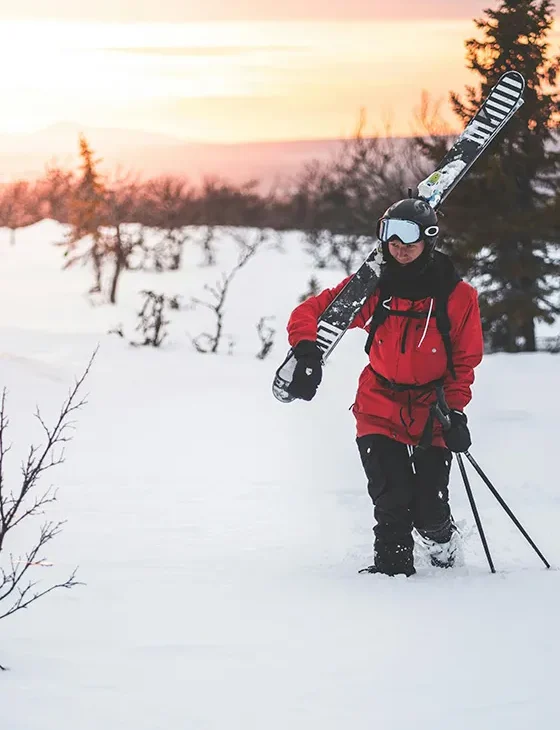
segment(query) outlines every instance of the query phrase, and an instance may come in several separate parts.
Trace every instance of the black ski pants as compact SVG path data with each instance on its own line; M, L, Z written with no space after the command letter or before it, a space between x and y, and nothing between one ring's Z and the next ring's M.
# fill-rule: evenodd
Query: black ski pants
M357 442L362 462L368 481L368 491L374 505L374 515L376 522L374 529L375 540L374 547L375 565L384 573L411 572L413 562L412 555L413 547L412 528L416 527L423 534L439 542L445 542L450 539L452 521L450 512L448 487L452 453L445 448L431 446L424 450L414 449L414 458L411 462L409 447L382 435L374 434L358 438Z

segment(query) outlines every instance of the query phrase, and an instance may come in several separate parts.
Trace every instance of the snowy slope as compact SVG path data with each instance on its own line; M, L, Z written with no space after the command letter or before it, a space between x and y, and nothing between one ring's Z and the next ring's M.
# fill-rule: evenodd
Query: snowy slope
M0 237L0 376L8 390L13 447L10 476L17 478L17 460L39 433L31 415L36 404L52 419L74 376L80 373L98 342L101 347L87 387L90 394L65 462L51 477L60 487L59 500L49 516L69 519L49 554L53 568L37 568L36 577L63 578L77 564L85 586L53 594L30 609L0 623L0 662L11 670L0 674L1 730L232 730L341 729L521 730L556 727L560 713L556 696L559 637L560 572L546 571L485 488L473 475L473 484L499 574L490 576L456 466L451 474L454 513L467 531L465 568L439 573L424 567L411 579L356 574L371 558L371 510L355 446L353 418L348 410L364 359L362 334L350 332L331 360L314 403L278 404L269 393L272 373L285 349L284 322L311 274L295 233L286 236L284 254L270 248L248 264L233 283L226 327L237 339L236 355L202 356L193 352L185 332L198 333L203 314L189 311L175 313L171 341L160 351L131 348L105 331L119 322L132 333L139 289L150 287L191 297L219 273L198 268L199 252L188 251L183 272L163 276L127 272L118 308L92 307L83 295L90 282L87 270L60 271L60 251L48 245L63 232L48 220L21 232L14 249L3 232ZM472 451L555 567L560 561L560 498L557 463L560 378L559 355L488 356L478 370L474 400L468 410L475 441ZM254 358L259 343L253 327L261 315L276 314L280 335L273 355L262 363ZM334 284L342 275L335 271L321 274L322 285ZM226 245L219 259L224 269L233 256Z

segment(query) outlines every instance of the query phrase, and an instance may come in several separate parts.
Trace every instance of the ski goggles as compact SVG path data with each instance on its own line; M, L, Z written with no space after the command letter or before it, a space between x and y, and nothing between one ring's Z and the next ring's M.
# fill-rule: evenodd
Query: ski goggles
M424 230L417 222L401 219L383 218L378 221L377 235L378 239L384 243L388 242L395 237L402 243L406 245L412 245L420 241L424 236L431 237L436 236L439 231L439 227L435 225L424 228Z

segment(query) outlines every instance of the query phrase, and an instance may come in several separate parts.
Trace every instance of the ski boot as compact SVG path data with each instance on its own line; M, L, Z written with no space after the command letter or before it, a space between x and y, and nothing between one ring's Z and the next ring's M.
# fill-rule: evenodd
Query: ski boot
M365 573L382 574L390 576L403 575L409 577L416 573L414 566L412 546L404 545L396 543L382 543L377 540L374 549L374 564L357 571L360 573Z
M440 568L450 568L464 564L463 563L462 541L460 533L456 525L452 522L450 538L444 542L439 542L432 538L429 533L415 529L413 533L415 542L429 559L432 566Z

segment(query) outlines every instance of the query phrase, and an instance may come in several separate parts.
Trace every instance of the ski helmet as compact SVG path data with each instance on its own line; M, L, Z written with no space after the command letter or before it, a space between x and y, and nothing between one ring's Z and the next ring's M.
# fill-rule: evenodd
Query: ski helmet
M407 198L399 201L390 206L379 220L377 228L377 236L382 243L387 244L390 239L395 237L405 244L411 245L423 239L431 253L435 247L439 231L437 214L425 200L417 198Z

